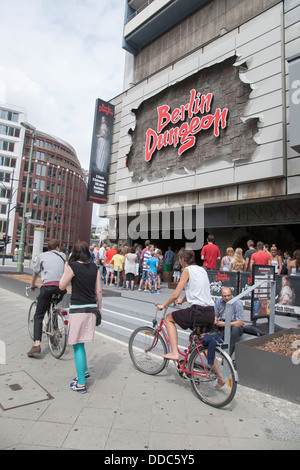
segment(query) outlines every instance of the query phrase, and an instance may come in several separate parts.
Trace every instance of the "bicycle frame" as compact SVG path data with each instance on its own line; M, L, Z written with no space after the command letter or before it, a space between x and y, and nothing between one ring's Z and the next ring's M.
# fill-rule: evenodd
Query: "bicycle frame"
M179 355L183 357L183 361L177 360L176 362L182 373L204 377L210 378L209 372L206 367L202 357L203 353L206 357L206 354L201 352L198 347L202 345L201 339L199 342L195 342L195 338L196 334L194 332L190 334L189 344L185 353L178 348ZM188 361L188 357L190 353L193 342L197 350L202 363L202 365L204 372L192 372L185 368ZM150 348L146 350L146 352L151 351L152 348L156 346L157 342L158 334L162 332L165 340L170 348L170 341L167 334L165 330L166 326L165 319L167 309L165 309L164 313L159 325L156 329L156 333L152 344ZM155 328L157 324L156 317L153 321L153 327Z

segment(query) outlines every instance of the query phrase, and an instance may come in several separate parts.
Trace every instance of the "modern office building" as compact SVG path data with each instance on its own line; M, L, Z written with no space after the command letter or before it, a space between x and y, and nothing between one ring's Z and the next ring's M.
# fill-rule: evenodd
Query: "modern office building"
M13 223L17 198L17 192L19 185L19 178L22 156L25 129L20 125L25 118L25 109L16 106L4 104L0 104L0 239L2 240L4 235L8 236L12 238L13 232ZM11 252L11 242L7 247L7 252Z
M174 247L179 247L192 239L192 230L200 229L202 216L206 235L212 232L223 252L229 246L246 248L246 242L249 238L275 244L283 250L293 250L299 247L300 199L300 115L300 39L299 34L300 2L293 0L152 0L126 0L126 6L123 47L127 50L124 92L110 100L115 107L115 117L109 189L109 205L100 207L101 215L116 216L119 226L119 238L126 238L126 234L133 239L151 239L165 248L171 240ZM166 231L163 225L166 215L174 206L181 215L173 214ZM191 212L184 225L184 209L192 206Z

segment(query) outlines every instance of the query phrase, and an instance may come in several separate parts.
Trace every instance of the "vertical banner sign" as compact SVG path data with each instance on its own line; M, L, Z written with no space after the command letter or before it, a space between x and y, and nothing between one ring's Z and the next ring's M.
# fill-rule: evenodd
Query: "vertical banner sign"
M96 102L92 140L91 151L88 186L87 200L94 203L103 204L107 202L109 168L111 157L111 147L113 131L114 115L114 106L111 104L100 99L97 99Z
M253 284L261 280L265 280L266 281L262 284L252 292L251 313L251 321L254 321L259 318L265 318L269 316L270 312L271 286L269 281L275 280L275 267L270 265L253 265L252 270L252 280Z

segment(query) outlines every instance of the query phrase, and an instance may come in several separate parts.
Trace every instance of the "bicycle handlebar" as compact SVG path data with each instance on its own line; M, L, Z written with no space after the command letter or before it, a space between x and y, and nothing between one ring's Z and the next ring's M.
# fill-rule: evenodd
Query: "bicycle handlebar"
M32 286L27 286L26 288L25 286L25 291L27 298L29 296L28 291L28 290L32 290ZM38 289L42 286L35 286L35 289Z

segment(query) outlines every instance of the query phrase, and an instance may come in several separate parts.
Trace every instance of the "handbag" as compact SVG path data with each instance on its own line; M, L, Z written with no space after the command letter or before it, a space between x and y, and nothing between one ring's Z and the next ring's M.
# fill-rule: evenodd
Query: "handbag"
M69 309L69 314L82 313L91 313L95 314L96 318L96 326L98 326L101 324L102 316L99 312L99 309L95 307L81 307L75 308L77 307L73 307Z
M101 324L102 316L99 312L98 309L95 313L96 317L96 326L99 326Z

